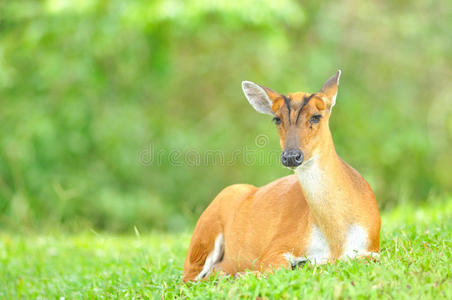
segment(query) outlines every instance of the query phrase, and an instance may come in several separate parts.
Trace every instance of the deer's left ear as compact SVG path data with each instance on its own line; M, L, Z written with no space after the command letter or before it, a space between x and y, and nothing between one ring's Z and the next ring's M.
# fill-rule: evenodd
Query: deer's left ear
M326 103L329 107L330 109L334 106L336 102L336 98L338 90L339 80L341 74L341 70L338 70L336 74L329 78L324 84L320 92L324 94Z

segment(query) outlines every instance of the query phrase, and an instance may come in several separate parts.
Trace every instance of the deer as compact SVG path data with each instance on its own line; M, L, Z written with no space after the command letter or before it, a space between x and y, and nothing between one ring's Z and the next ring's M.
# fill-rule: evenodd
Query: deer
M357 171L340 158L336 152L328 121L336 101L341 69L336 74L329 78L317 93L296 92L285 95L268 88L249 81L242 81L242 88L247 100L257 112L272 116L280 138L282 165L292 170L294 174L281 178L261 187L245 184L237 184L226 187L219 193L201 215L195 227L184 264L183 282L201 280L216 274L239 276L247 271L263 275L280 268L293 269L305 264L321 265L343 260L355 259L378 260L381 222L377 201L369 184Z

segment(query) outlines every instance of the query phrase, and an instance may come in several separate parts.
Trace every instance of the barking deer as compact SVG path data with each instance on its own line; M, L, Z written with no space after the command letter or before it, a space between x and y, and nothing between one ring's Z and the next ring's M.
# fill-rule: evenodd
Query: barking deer
M294 174L281 178L261 187L245 184L238 184L227 187L220 192L203 213L196 224L184 266L184 281L199 280L207 277L214 272L234 275L244 271L265 272L280 268L293 268L306 262L314 264L332 263L339 259L348 259L361 257L378 258L379 247L380 217L376 199L369 185L358 172L341 159L336 152L328 123L336 100L341 70L328 79L318 93L297 92L285 95L249 81L242 81L243 91L247 99L257 112L272 116L278 131L282 150L281 161L283 165L293 170Z

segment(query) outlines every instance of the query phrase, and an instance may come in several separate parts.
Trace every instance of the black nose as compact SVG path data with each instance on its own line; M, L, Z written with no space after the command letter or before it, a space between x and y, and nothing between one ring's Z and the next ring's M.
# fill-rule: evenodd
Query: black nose
M284 166L289 167L296 167L302 164L304 157L303 153L301 150L295 149L297 150L293 150L283 151L281 155L281 161Z

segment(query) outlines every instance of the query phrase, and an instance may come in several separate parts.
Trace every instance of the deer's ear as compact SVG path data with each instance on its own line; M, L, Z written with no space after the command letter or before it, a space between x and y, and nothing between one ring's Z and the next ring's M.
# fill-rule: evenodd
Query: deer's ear
M329 78L324 84L320 92L324 94L325 97L323 97L330 109L334 106L336 102L336 98L338 90L339 81L341 73L341 70L338 70L336 74Z
M272 108L273 102L276 98L280 97L280 94L270 89L249 81L242 81L242 87L243 91L248 101L253 107L257 112L267 114L274 115Z

